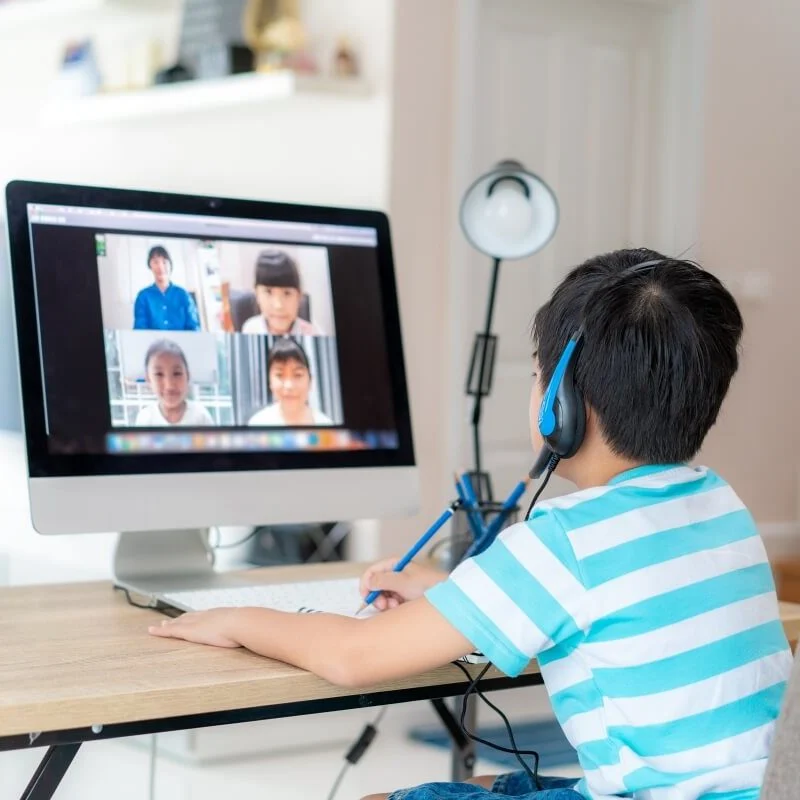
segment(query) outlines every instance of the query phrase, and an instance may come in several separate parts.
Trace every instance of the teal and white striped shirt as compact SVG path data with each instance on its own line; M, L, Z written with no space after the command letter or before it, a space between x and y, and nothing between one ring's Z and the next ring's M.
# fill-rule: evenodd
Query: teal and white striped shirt
M515 677L536 655L558 720L578 754L585 776L577 790L592 800L621 797L654 800L757 800L774 727L793 659L780 620L772 573L753 519L731 487L710 469L682 466L647 466L628 471L607 484L539 504L528 521L509 527L485 553L457 567L448 580L427 592L428 600L503 672Z

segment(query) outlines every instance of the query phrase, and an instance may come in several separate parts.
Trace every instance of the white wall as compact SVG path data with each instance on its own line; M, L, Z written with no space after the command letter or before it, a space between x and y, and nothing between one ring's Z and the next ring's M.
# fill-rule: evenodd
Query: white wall
M311 97L302 96L248 109L230 109L212 114L190 113L159 121L157 126L140 121L94 127L33 129L19 136L4 136L0 143L0 181L18 178L260 199L362 207L385 207L387 188L388 99L379 95L365 98Z
M396 7L394 38L394 70L390 209L416 453L421 475L421 512L415 518L384 523L379 548L384 552L402 552L436 518L453 491L445 436L452 411L449 403L450 353L448 335L450 315L461 311L452 307L448 277L451 232L456 211L450 186L454 136L453 123L457 31L460 0L401 0Z
M21 434L0 431L0 484L4 488L0 494L0 553L9 553L5 569L9 583L58 583L68 581L101 579L110 577L113 550L117 535L104 533L95 535L45 537L36 533L32 526L29 509L24 446Z
M0 181L22 178L340 205L385 207L388 189L389 81L391 73L393 0L307 0L303 4L312 45L322 53L321 64L327 69L337 34L347 32L362 56L364 73L375 91L370 97L306 96L247 107L177 115L99 126L55 127L39 124L39 115L57 69L62 43L88 34L96 37L100 67L111 63L113 53L141 34L162 39L166 62L171 63L179 28L179 3L167 0L161 13L148 3L144 13L120 12L60 19L57 25L45 21L4 31L0 13L0 106L3 110L0 132Z
M800 291L800 226L798 222L797 182L800 175L800 97L798 33L800 29L800 5L789 0L710 0L707 5L707 75L703 151L704 167L700 233L701 255L706 264L735 289L746 321L741 366L716 428L712 432L702 456L733 482L759 522L782 523L797 520L800 430L797 419L797 391L800 386L800 360L795 349L800 333L797 302ZM748 287L756 293L763 287L764 299L747 299ZM800 548L800 534L794 544Z

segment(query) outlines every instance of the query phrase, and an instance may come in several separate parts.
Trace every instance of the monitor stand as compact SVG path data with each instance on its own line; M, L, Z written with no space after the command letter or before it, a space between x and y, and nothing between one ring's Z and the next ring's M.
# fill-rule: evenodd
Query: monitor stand
M214 550L209 546L209 529L180 529L176 530L123 532L119 534L114 558L113 569L115 585L145 596L152 596L174 591L245 585L249 582L241 575L214 571Z

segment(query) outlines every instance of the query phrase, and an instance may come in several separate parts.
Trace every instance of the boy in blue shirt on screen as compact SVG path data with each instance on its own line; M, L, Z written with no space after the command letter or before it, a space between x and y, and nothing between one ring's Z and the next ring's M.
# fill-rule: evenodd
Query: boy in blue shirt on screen
M201 326L195 301L186 289L171 282L172 262L168 252L163 246L158 245L151 248L148 254L147 263L153 277L153 283L139 291L135 300L133 329L140 330L199 331Z
M477 779L468 784L436 783L393 792L391 800L507 796L544 800L631 798L638 800L757 800L791 661L766 554L752 518L732 488L711 469L689 466L716 418L737 367L742 320L733 297L714 276L695 265L642 249L618 251L592 258L569 273L534 319L535 375L531 395L531 428L534 448L563 455L547 464L578 487L573 494L539 503L526 521L507 528L484 553L463 563L448 576L417 564L393 574L391 559L371 567L362 579L362 591L383 590L375 605L383 612L364 620L324 615L299 616L261 609L226 609L187 615L150 629L153 634L221 646L242 647L306 668L337 684L362 686L419 673L479 649L507 675L516 676L537 657L556 716L577 753L584 774L580 780L531 779L524 771Z

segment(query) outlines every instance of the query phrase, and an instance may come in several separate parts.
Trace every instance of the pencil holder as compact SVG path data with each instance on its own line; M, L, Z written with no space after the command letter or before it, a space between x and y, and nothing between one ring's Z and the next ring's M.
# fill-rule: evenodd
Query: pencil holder
M467 512L462 506L455 511L451 524L449 534L434 545L428 554L435 562L437 568L449 572L459 564L473 543L474 539ZM502 503L485 501L477 504L484 528L490 524L495 519L502 509ZM503 524L501 530L519 521L520 506L515 506L507 514Z

